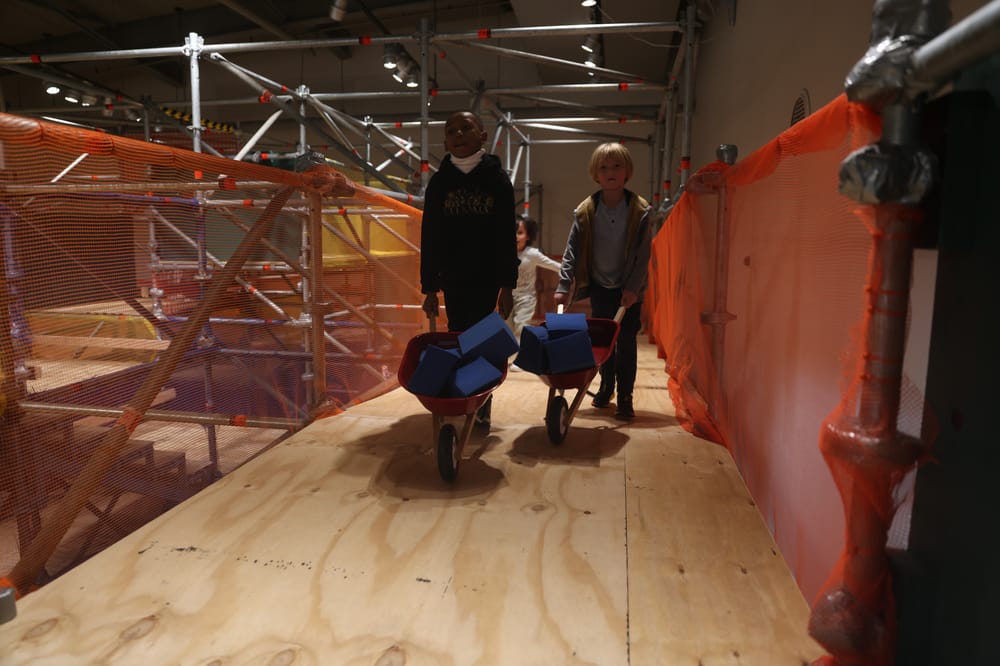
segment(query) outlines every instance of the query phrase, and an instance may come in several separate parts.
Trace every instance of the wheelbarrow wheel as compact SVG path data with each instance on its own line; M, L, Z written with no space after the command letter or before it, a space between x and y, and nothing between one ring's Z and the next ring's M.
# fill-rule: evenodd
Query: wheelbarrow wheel
M556 396L549 403L546 416L546 422L548 437L553 444L561 444L564 440L568 431L568 404L566 400L563 396Z
M454 424L445 423L439 431L437 450L437 460L439 473L443 480L450 482L455 481L459 460L458 434Z

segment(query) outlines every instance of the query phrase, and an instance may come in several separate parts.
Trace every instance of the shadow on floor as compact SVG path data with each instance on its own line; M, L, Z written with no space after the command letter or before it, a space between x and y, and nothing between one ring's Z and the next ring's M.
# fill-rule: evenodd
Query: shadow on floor
M596 466L600 464L601 459L613 457L622 449L629 439L626 433L618 429L618 426L576 427L571 423L564 441L558 445L551 442L544 426L529 428L513 440L511 448L507 455L517 464L533 466L537 464L563 464Z
M372 477L369 486L372 492L405 499L445 499L487 497L505 483L503 472L482 461L483 454L503 440L496 434L473 431L463 450L456 480L450 483L443 480L438 473L436 453L437 441L430 414L414 414L389 423L388 428L346 444L345 448L381 458L382 462ZM447 420L460 430L464 417Z

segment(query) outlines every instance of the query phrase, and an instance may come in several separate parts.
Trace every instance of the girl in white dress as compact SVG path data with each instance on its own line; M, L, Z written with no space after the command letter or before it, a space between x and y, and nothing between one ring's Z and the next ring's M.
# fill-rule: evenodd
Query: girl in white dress
M532 245L537 237L538 224L534 219L519 216L516 231L517 248L519 263L517 284L513 291L513 308L507 322L518 341L523 327L529 324L534 316L537 305L536 280L536 269L540 267L557 273L560 269L560 263L553 260Z

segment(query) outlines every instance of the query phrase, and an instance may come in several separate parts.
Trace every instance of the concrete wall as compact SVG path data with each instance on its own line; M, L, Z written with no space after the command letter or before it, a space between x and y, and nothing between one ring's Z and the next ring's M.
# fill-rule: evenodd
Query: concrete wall
M749 4L717 0L700 42L697 58L691 144L692 170L715 160L715 147L720 143L736 143L743 158L789 127L793 106L801 91L807 91L814 112L843 92L844 80L851 67L864 55L869 40L873 0L758 0ZM543 145L532 150L532 181L544 185L542 248L551 253L561 254L568 231L572 208L595 186L586 173L586 163L595 144ZM636 173L630 186L641 195L651 198L657 186L650 186L650 148L641 143L628 142L636 162ZM595 131L651 137L655 132L653 125L615 125L595 127ZM985 4L982 0L952 0L952 20L958 20ZM679 119L671 174L676 192L681 140ZM662 66L666 74L670 56L664 48ZM667 35L657 35L657 41L668 42ZM537 131L532 138L552 135ZM622 103L629 101L624 93Z

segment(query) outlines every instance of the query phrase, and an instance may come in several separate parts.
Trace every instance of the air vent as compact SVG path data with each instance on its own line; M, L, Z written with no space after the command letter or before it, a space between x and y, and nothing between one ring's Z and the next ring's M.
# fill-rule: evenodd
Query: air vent
M802 89L793 106L790 125L793 125L807 117L811 112L811 108L809 94L806 89Z

